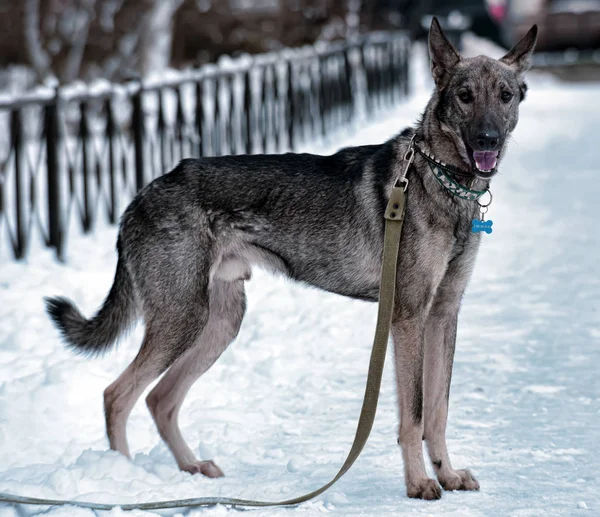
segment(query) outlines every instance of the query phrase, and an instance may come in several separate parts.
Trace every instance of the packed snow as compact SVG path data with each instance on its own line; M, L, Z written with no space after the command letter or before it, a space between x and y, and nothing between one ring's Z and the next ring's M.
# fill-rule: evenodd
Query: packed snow
M352 470L327 493L298 507L251 510L257 515L427 516L462 517L505 516L511 517L600 515L598 440L600 436L599 366L600 362L600 235L595 209L600 197L597 158L600 129L600 84L562 84L547 76L532 74L529 95L521 110L521 119L498 177L493 182L494 201L487 218L494 219L494 233L484 236L481 251L461 312L447 437L454 466L471 468L482 484L480 493L445 492L439 502L425 502L406 498L400 450L396 444L397 421L392 364L388 356L379 410L370 442ZM123 503L212 495L267 499L289 498L319 487L335 475L352 442L363 393L377 306L317 291L256 271L248 285L249 307L239 336L213 368L194 385L179 418L186 438L202 459L214 459L227 476L216 480L180 472L156 430L142 398L131 415L128 431L133 461L107 449L101 393L129 363L139 348L142 328L137 328L118 348L102 358L89 361L67 352L44 312L42 296L58 294L69 296L89 315L97 308L111 285L116 261L116 227L101 225L93 236L71 238L67 264L59 264L50 251L37 252L25 263L0 263L0 492L54 498ZM378 123L364 126L353 135L342 133L309 150L325 154L343 146L381 142L415 121L428 99L432 84L420 79L413 96ZM49 508L0 506L0 517L28 516L43 512L52 516L92 516L94 512L73 507ZM236 511L223 507L192 510L189 514L219 516Z

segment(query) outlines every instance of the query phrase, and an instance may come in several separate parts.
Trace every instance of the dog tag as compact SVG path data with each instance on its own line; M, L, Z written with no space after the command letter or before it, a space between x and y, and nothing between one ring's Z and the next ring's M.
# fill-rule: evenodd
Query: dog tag
M472 219L472 233L486 232L488 234L492 234L492 229L493 221L489 220L487 221L476 219Z

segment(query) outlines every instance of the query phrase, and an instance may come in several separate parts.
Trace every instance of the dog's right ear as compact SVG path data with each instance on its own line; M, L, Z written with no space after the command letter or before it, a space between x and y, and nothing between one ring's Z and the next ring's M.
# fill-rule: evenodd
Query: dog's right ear
M460 60L460 55L444 34L437 18L433 16L429 34L429 49L431 61L431 72L437 87L441 90L447 86L451 72Z

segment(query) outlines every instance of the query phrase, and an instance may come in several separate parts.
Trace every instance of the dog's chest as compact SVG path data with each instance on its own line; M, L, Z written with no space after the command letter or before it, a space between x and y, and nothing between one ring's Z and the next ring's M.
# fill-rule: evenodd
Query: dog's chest
M472 216L464 216L459 218L454 226L453 230L452 247L450 255L450 261L455 258L464 254L466 250L476 247L480 239L480 234L473 233L472 228Z
M439 204L423 202L413 209L407 219L406 237L404 240L409 248L419 250L423 253L446 256L448 263L459 257L463 256L466 252L477 248L481 236L472 232L472 219L476 217L477 205L471 204L457 203L453 200L443 200L446 202ZM401 253L409 251L400 249Z

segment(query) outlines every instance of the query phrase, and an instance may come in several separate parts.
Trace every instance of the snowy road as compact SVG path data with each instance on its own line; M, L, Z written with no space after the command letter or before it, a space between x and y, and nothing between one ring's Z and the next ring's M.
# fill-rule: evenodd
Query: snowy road
M328 493L295 509L252 510L257 516L314 515L509 517L600 515L598 443L600 439L600 233L595 208L600 198L598 151L600 128L600 85L565 85L540 77L534 80L500 176L493 181L494 201L488 217L494 220L494 234L486 236L461 314L448 429L449 446L455 467L470 467L481 481L480 493L445 493L437 503L406 499L400 453L396 443L396 413L391 362L387 363L379 413L371 440L354 468ZM128 426L133 462L107 450L102 409L102 391L124 369L140 346L141 328L104 359L86 361L65 351L43 311L42 295L65 294L76 300L87 314L98 306L111 284L115 265L115 228L105 228L93 236L72 242L68 265L57 265L49 251L31 258L29 264L0 263L0 491L44 497L128 502L213 495L272 499L290 497L320 486L335 474L351 444L362 395L375 318L375 306L300 287L257 272L249 285L249 309L238 340L193 388L183 408L180 420L186 437L202 458L214 458L227 475L220 481L180 473L156 431L143 401L135 407ZM378 143L414 121L429 96L424 89L382 123L313 151L332 151L341 145ZM70 508L49 510L48 515L93 516L93 511ZM32 507L22 512L0 504L0 517L29 515L41 511ZM223 507L190 512L213 517L233 512Z

